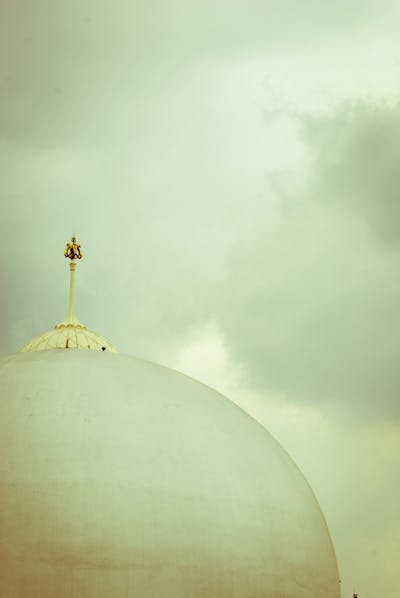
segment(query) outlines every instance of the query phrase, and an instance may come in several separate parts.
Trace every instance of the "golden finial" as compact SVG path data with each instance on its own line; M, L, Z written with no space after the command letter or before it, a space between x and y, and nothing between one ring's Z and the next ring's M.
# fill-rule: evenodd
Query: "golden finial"
M69 281L69 300L67 316L64 320L55 326L53 331L48 331L28 342L21 350L22 352L44 350L44 349L67 348L116 352L116 348L104 338L87 329L85 325L81 324L76 316L74 306L74 300L75 272L77 265L77 260L80 260L83 256L75 234L72 235L71 243L66 243L66 248L64 252L65 257L69 258L68 267L70 272Z
M74 233L71 240L71 243L67 243L64 251L64 255L65 257L71 259L69 260L80 259L84 256L83 255L80 248L80 244L78 244Z

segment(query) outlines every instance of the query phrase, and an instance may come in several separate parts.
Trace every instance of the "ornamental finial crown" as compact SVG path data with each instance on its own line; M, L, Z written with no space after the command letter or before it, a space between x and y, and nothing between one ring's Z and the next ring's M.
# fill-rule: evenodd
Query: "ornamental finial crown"
M71 238L71 243L67 243L64 251L64 255L65 257L71 259L69 260L80 259L84 256L83 255L80 248L80 244L78 244L75 235Z

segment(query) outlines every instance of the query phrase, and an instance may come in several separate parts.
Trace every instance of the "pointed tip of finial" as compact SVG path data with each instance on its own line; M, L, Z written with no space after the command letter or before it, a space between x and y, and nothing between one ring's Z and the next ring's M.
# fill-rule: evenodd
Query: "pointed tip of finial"
M65 257L70 259L71 260L78 259L82 259L83 255L81 251L81 247L79 243L77 243L76 237L75 233L74 233L71 240L71 243L67 243L64 251L64 255Z

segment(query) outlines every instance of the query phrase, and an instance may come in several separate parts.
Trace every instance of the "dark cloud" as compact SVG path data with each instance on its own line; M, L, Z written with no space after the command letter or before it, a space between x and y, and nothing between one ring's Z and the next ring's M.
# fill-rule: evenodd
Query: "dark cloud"
M394 242L398 239L400 208L398 200L400 177L396 162L399 154L400 106L388 107L360 103L340 107L333 116L307 117L302 118L302 135L313 158L308 183L300 194L283 180L284 194L275 198L286 207L273 223L268 212L263 216L262 204L257 211L252 232L247 231L244 242L231 253L229 289L223 292L220 317L227 340L237 359L246 363L254 379L266 389L280 390L303 401L345 401L353 406L360 417L400 415L398 403L400 380L398 369L398 341L400 329L399 294L400 255ZM273 191L276 195L280 187L274 179Z
M308 118L304 125L304 130L307 141L315 152L315 193L325 200L337 203L339 208L345 210L354 210L356 217L365 221L372 232L379 236L381 242L389 244L400 240L400 174L398 166L400 151L400 104L381 106L365 102L346 105L329 118Z

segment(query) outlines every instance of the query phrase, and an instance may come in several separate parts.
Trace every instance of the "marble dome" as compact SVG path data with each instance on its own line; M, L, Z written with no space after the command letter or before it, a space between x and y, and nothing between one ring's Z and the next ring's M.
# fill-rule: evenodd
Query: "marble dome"
M314 494L298 468L268 432L235 404L212 389L180 373L152 363L117 353L113 345L78 322L74 309L74 283L75 261L83 256L75 235L63 253L70 261L70 294L67 318L51 330L30 340L18 354L0 358L0 597L8 598L290 598L340 598L336 559L328 529Z
M134 597L193 598L338 598L340 594L336 560L326 523L313 493L296 465L264 428L233 403L210 388L172 370L139 359L114 353L65 348L21 353L0 359L0 523L0 595L9 598L121 598Z

